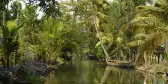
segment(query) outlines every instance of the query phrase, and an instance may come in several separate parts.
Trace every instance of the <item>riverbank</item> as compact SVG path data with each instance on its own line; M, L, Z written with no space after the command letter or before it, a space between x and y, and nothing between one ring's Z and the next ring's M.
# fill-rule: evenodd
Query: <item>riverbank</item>
M161 63L163 64L145 64L142 66L136 68L137 71L143 71L143 72L152 74L158 77L162 77L166 79L167 81L168 77L168 65L167 67L166 63Z
M49 65L46 63L44 63L40 61L26 61L28 62L24 62L24 63L17 66L13 66L8 68L9 69L0 69L0 81L4 83L5 84L9 84L10 81L13 84L19 84L17 83L25 84L30 83L35 81L39 82L38 81L42 83L44 82L45 77L49 75L50 73L51 72L56 70L59 65L60 65L62 64L57 62L56 64Z

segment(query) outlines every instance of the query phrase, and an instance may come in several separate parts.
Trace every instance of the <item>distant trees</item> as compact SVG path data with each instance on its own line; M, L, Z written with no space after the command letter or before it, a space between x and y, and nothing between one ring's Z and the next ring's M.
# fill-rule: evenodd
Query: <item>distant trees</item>
M48 15L53 17L54 18L61 16L60 8L59 5L58 1L54 0L28 0L29 2L29 4L37 4L35 5L41 8L40 10L44 12ZM39 2L38 4L36 3Z

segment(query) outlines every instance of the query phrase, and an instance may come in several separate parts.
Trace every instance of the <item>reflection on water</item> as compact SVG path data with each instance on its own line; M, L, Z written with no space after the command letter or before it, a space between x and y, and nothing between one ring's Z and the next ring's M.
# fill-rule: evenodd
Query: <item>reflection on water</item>
M82 61L80 62L76 62L71 65L66 65L60 66L58 70L54 72L52 72L45 82L45 84L168 84L164 79L160 78L158 78L150 74L145 73L137 72L133 70L120 69L113 67L107 67L103 64L100 63L96 61Z

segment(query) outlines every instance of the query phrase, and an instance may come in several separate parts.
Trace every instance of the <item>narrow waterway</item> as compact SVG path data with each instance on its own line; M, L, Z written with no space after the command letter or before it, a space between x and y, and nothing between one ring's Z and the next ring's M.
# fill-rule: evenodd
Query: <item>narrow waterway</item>
M46 79L46 84L168 84L168 81L164 80L163 78L159 78L150 74L140 72L133 70L124 69L120 69L115 67L110 67L97 61L94 61L84 60L82 61L74 62L71 64L65 64L59 67L57 71L53 72L50 76L52 76L53 77L48 77L47 81Z

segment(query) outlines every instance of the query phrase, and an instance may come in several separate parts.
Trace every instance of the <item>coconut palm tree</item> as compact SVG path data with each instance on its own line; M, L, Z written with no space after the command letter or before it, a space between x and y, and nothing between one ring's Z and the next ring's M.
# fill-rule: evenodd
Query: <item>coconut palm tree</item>
M103 32L100 31L102 38L102 42L107 49L107 51L111 57L119 59L123 59L130 58L131 54L131 48L136 48L133 46L137 46L140 45L143 41L140 39L138 39L134 41L132 41L133 38L131 37L134 37L131 33L127 24L134 18L135 14L135 10L136 6L140 5L144 5L146 1L152 1L150 0L114 0L110 6L110 8L104 14L106 20L105 20L107 23L101 21L100 23L103 24L109 24L106 26L101 26L99 27L103 27L105 31ZM96 47L100 45L100 41L99 41L96 46ZM127 53L128 57L125 56ZM135 37L137 37L136 35Z
M137 58L136 64L139 66L147 62L149 58L148 56L152 56L153 52L159 45L164 43L166 41L168 33L168 12L167 14L168 8L168 1L166 0L157 0L154 6L139 6L137 7L137 11L136 18L132 21L129 23L130 29L133 33L135 35L136 35L140 34L144 36L144 43L141 44L138 49L139 49L139 54Z

